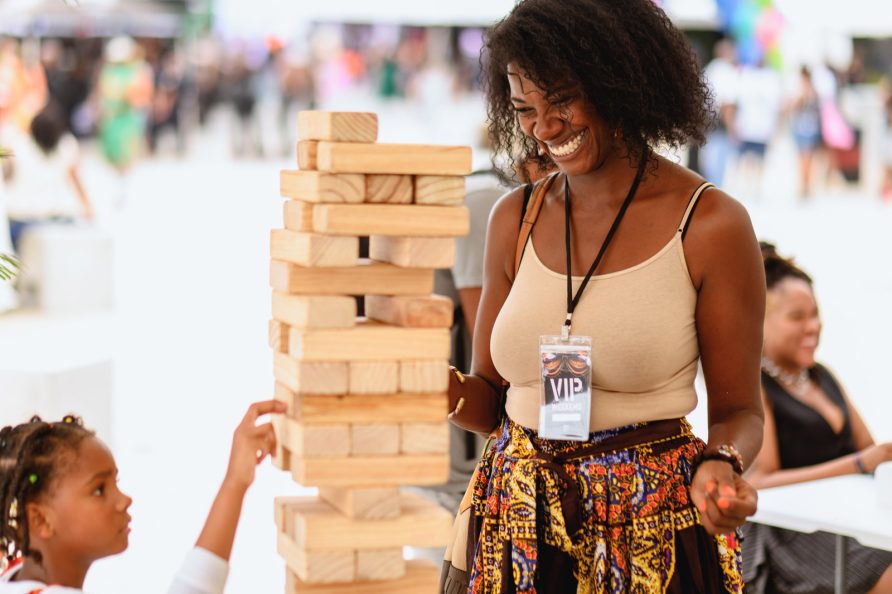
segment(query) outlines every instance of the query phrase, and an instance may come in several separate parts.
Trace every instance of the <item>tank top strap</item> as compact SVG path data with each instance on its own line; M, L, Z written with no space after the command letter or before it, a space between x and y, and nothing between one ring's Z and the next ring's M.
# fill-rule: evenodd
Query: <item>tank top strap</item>
M678 227L678 232L681 233L683 239L687 232L690 220L702 194L708 189L715 187L712 183L705 181L697 187L690 199L687 207Z

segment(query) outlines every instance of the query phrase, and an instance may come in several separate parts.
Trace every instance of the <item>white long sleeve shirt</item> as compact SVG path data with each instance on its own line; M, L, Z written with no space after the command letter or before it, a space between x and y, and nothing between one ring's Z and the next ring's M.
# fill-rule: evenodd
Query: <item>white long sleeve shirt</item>
M229 565L227 561L204 549L196 547L190 551L166 594L223 594L228 575ZM21 568L21 564L11 566L0 578L0 594L84 594L82 590L59 586L49 585L35 581L10 581Z

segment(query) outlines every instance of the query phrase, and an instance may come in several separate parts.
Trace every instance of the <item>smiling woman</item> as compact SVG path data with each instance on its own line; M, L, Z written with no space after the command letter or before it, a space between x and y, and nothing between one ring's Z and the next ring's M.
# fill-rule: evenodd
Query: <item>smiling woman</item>
M743 587L740 552L735 532L756 509L756 491L740 475L759 450L763 424L759 386L759 359L765 298L762 262L748 216L738 203L688 170L654 154L654 145L700 141L709 115L708 95L694 56L681 34L652 0L524 0L486 35L484 62L491 136L499 163L537 164L545 179L502 196L490 215L482 292L475 330L471 374L449 380L454 423L497 430L492 446L482 458L461 506L454 543L447 553L441 590L447 594L497 592L740 593ZM693 381L701 362L708 391L709 441L694 436L685 418L698 404ZM580 366L558 365L549 353L565 352L570 345L585 345ZM572 382L573 390L561 390L560 409L548 404L548 389Z

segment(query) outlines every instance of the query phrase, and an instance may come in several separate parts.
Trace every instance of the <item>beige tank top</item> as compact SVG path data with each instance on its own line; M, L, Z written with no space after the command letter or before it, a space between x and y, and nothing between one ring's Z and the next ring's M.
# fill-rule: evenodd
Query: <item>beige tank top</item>
M683 230L699 197L710 184L703 184L694 193L674 236L658 253L641 263L626 269L592 277L574 311L573 334L592 337L592 398L590 432L641 422L682 417L697 407L697 397L694 386L699 354L695 318L697 294L689 275L682 243ZM540 396L538 346L539 336L559 334L566 315L566 276L547 268L539 259L530 236L512 288L495 322L491 337L491 356L496 369L510 385L506 403L507 414L516 423L534 429L538 427ZM573 276L574 292L584 279L580 276Z

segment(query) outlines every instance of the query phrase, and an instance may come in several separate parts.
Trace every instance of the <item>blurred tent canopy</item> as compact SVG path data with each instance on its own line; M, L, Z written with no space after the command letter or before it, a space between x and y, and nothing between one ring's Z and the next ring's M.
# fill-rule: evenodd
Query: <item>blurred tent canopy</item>
M91 37L107 37L124 33L145 37L174 37L178 35L187 6L184 0L0 0L0 33L10 35L44 37L52 36Z

